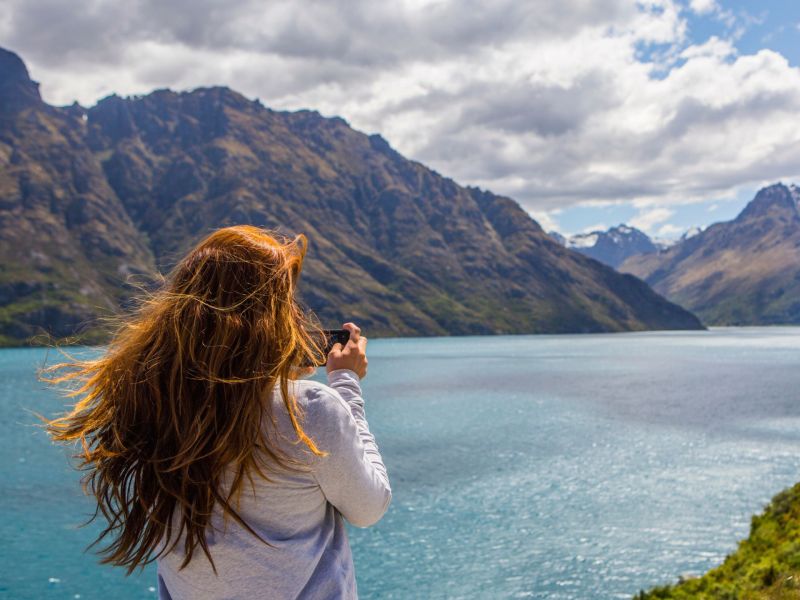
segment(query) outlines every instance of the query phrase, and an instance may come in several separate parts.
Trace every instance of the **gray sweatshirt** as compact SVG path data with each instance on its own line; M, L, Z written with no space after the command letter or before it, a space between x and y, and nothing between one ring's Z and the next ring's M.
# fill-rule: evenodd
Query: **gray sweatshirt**
M218 572L216 576L201 549L197 548L191 562L183 570L179 570L183 557L182 544L158 560L159 598L176 600L195 599L357 599L354 567L343 519L358 527L369 527L383 516L391 500L391 491L386 470L374 438L368 429L358 376L353 371L342 369L328 374L329 386L308 380L298 380L290 383L290 390L305 414L303 428L319 449L329 453L324 457L314 457L297 439L278 393L273 394L273 404L284 451L304 461L310 468L307 472L285 471L270 474L271 482L254 477L254 485L245 482L238 508L239 514L270 546L264 544L230 518L223 519L219 510L212 518L206 537Z

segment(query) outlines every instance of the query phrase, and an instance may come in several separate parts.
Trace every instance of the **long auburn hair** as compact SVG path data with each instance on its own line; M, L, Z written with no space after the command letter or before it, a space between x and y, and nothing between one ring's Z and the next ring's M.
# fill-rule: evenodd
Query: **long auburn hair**
M69 384L68 396L80 398L68 414L46 422L47 431L55 441L78 443L84 490L96 498L97 508L92 520L101 514L108 523L91 547L110 537L110 543L100 550L101 562L127 567L128 574L174 549L183 535L185 556L181 569L189 563L198 545L214 567L204 533L215 506L260 539L236 511L236 499L245 481L257 476L267 479L270 467L303 468L278 448L270 394L277 384L298 440L316 455L324 455L302 429L302 411L289 393L289 382L304 364L324 362L317 322L302 310L294 296L306 249L306 237L284 238L250 225L219 229L204 239L178 263L159 290L143 300L132 316L120 325L103 355L93 360L74 360L46 368L42 379L55 384Z

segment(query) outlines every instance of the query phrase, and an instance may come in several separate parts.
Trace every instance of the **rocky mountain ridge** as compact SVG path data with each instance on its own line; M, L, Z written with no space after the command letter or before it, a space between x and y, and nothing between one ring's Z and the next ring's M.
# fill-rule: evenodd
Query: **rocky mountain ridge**
M706 323L718 325L800 324L800 190L795 186L778 183L762 189L734 220L711 225L700 233L661 253L628 258L619 269L642 277L665 296L697 312Z
M661 298L636 278L621 274L554 243L514 200L464 186L396 153L382 137L354 131L342 118L324 118L314 111L276 112L225 87L201 88L187 93L160 89L141 97L109 96L92 108L49 106L42 102L19 57L0 49L0 324L0 343L19 343L42 329L60 338L83 328L86 340L102 340L104 329L96 327L96 316L113 312L132 298L131 282L163 272L206 233L223 225L249 223L290 233L303 232L311 239L301 288L303 299L326 324L356 319L374 335L419 335L607 331L701 327L695 316Z

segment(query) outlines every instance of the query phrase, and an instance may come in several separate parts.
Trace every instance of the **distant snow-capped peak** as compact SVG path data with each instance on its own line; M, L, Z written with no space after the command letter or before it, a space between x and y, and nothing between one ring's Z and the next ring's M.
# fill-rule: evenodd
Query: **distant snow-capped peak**
M691 238L701 233L704 230L700 227L695 226L690 228L681 236L679 241L683 241Z
M594 232L592 233L574 235L567 239L567 246L573 248L590 248L595 246L600 238L601 232Z
M551 232L551 236L562 245L614 267L618 266L629 257L640 254L649 254L663 251L672 246L696 235L702 231L700 227L694 227L688 230L678 239L670 239L652 238L637 228L624 224L602 231L593 231L569 236L565 236L556 232Z
M565 245L572 248L593 248L599 243L612 243L618 245L622 245L649 240L648 236L638 229L622 224L604 231L597 230L586 233L578 234L568 237Z
M796 184L791 184L787 187L789 187L790 192L795 201L795 202L800 210L800 189Z

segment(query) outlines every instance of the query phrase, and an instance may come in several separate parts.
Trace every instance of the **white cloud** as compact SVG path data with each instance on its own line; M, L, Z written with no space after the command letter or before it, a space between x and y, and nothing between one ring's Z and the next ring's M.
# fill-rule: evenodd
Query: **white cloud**
M603 223L597 223L597 224L586 227L582 229L581 233L592 233L596 231L606 231L610 228L607 224Z
M658 229L657 233L657 237L669 239L678 237L684 233L684 228L680 227L676 225L667 223L663 225Z
M675 211L664 207L657 207L641 211L630 220L630 225L646 232L652 232L658 224L662 223L674 215ZM659 230L659 235L662 235Z
M532 216L546 232L554 231L559 233L563 233L555 216L560 211L541 211L531 210L529 212Z
M361 131L380 132L401 152L457 180L515 197L548 228L558 228L554 210L578 204L597 205L628 202L644 210L729 195L736 189L764 181L794 178L800 171L800 71L774 50L741 55L730 39L689 40L685 6L675 0L553 0L531 3L502 0L491 2L445 0L383 3L354 0L217 1L97 0L79 10L60 0L6 0L0 21L0 38L27 61L48 102L91 104L107 93L142 94L160 86L184 89L213 84L228 85L277 109L315 108L327 115L341 115ZM713 2L693 0L690 10L725 12Z
M713 35L709 40L702 44L689 46L680 53L680 57L684 59L691 59L703 57L720 60L724 59L737 53L736 49L730 41L726 40L722 40Z
M715 0L690 0L689 6L692 11L700 15L712 13L719 8Z

